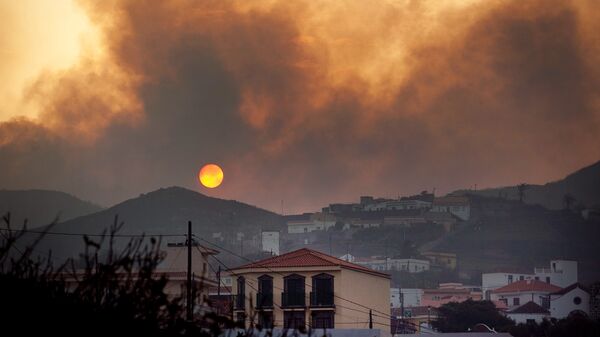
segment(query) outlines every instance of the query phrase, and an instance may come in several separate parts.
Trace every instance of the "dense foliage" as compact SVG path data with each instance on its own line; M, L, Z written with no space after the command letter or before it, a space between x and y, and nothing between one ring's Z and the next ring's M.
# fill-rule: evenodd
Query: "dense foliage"
M0 310L3 332L11 331L19 335L33 335L38 334L91 336L130 335L150 336L217 335L220 328L232 327L231 321L213 314L196 315L192 321L185 320L185 304L182 298L173 298L165 294L166 278L158 276L154 272L162 257L159 250L160 243L155 239L142 237L132 239L125 249L117 253L112 250L112 238L122 225L115 222L109 233L96 241L84 236L85 252L82 256L84 269L77 269L72 261L54 267L51 254L44 258L34 258L35 244L28 247L19 247L20 232L10 230L10 214L4 217L5 226L0 242ZM98 259L100 247L104 242L109 245L108 254L103 254L104 258ZM45 235L41 234L38 241Z
M460 303L456 302L452 302L442 305L438 310L438 319L432 322L434 328L442 332L465 332L477 324L483 323L497 331L506 331L507 328L514 324L513 321L500 314L493 303L490 301L478 301L468 300Z

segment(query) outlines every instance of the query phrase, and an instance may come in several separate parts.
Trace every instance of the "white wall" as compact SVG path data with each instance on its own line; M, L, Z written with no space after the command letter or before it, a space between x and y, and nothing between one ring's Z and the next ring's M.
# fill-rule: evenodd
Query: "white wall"
M516 307L521 306L530 301L532 301L541 306L544 307L544 302L543 298L548 298L549 296L547 292L522 292L518 293L511 293L497 294L491 293L491 300L493 301L505 299L507 300L507 306L511 309ZM519 298L519 304L515 305L514 302L514 298Z
M543 318L548 318L549 316L545 314L515 314L507 313L507 317L514 320L516 324L523 323L527 323L527 320L530 319L535 320L535 322L540 323L543 321Z
M567 317L572 311L579 310L584 312L589 315L590 311L590 295L585 291L579 288L576 288L566 294L562 295L551 295L551 306L550 310L552 318L557 318L559 319ZM579 301L574 300L579 297ZM575 304L577 302L580 304Z
M577 261L559 260L551 260L549 268L535 268L535 276L539 277L540 280L546 282L547 278L550 278L550 283L564 288L578 282L578 265Z
M390 288L390 303L393 308L400 308L402 304L401 299L400 293L402 293L404 302L404 308L410 307L419 306L421 305L421 301L423 290L414 288Z
M261 233L261 243L262 251L270 252L275 255L280 255L280 250L279 231L265 231Z
M462 220L466 221L469 220L470 216L470 207L469 205L461 206L456 206L438 205L434 205L431 210L433 212L449 212Z

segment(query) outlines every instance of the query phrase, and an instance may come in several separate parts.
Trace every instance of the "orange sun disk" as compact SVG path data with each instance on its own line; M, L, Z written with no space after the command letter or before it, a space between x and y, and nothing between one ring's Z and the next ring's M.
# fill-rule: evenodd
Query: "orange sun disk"
M218 165L214 164L207 164L200 170L198 176L200 181L202 185L208 188L215 188L219 186L222 182L224 177L222 169Z

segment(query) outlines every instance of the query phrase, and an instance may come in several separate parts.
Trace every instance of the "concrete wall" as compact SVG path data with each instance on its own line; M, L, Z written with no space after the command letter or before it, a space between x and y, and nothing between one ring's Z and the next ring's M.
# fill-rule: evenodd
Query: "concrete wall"
M307 307L310 302L309 296L312 289L312 276L322 273L334 275L335 312L334 323L336 328L352 329L362 329L368 327L369 316L367 307L374 309L373 315L374 327L388 331L390 322L389 316L390 310L389 294L390 284L389 279L371 274L346 269L326 267L306 267L290 269L280 268L272 270L267 269L247 271L236 271L232 281L232 294L237 294L237 277L241 275L245 277L246 312L247 316L246 325L248 326L253 315L256 302L256 293L258 289L258 277L265 274L273 277L274 325L283 328L283 310L281 306L281 294L284 288L284 276L298 274L305 277L305 288L307 308L305 312L305 321L308 327L311 309ZM361 303L364 307L350 302Z
M516 307L521 306L530 301L532 301L537 304L543 307L543 298L549 297L549 294L546 292L523 292L521 293L514 293L492 294L491 298L492 301L498 301L502 299L507 299L507 304L508 308L512 308ZM514 305L513 298L519 298L519 305Z
M401 302L400 293L403 293L404 307L421 306L421 301L423 293L423 289L409 288L390 288L390 303L393 308L401 308Z
M567 317L571 312L578 310L582 311L589 315L590 313L590 295L585 291L579 288L576 288L566 294L562 295L551 295L551 306L550 310L552 318L557 318L559 319ZM576 300L577 297L580 300Z
M531 319L538 323L542 322L544 318L549 318L549 315L543 314L513 314L509 313L508 312L507 317L515 321L516 324L523 323L527 323L527 320Z
M348 269L343 269L341 280L340 296L363 305L361 306L336 298L336 304L342 305L336 307L336 322L343 322L343 327L365 328L369 325L364 323L369 320L368 311L364 306L373 309L373 327L384 330L389 331L390 319L390 279Z

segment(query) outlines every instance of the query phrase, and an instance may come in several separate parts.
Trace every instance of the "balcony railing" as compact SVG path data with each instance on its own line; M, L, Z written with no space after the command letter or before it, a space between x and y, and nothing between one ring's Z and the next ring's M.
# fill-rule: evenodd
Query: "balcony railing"
M334 307L334 293L329 291L327 292L320 291L318 292L311 292L310 295L310 306L313 307Z
M268 293L258 292L256 295L256 308L262 309L269 308L273 308L273 293Z
M282 295L282 307L306 307L305 293L303 292L283 292Z
M232 295L232 299L233 307L234 310L245 310L245 295L243 294L239 294L235 295Z

